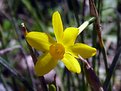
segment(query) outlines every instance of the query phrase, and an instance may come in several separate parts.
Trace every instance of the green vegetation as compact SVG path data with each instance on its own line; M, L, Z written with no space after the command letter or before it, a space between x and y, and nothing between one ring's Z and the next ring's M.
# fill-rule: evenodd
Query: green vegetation
M0 91L121 91L121 50L121 0L0 0ZM41 51L38 51L33 48L26 42L24 33L26 31L30 32L31 31L45 32L49 34L55 38L53 31L52 24L52 15L55 11L59 11L61 15L64 27L65 30L68 26L79 27L83 22L87 21L93 17L94 19L78 37L76 41L81 43L81 42L89 45L97 49L96 55L88 59L84 59L80 56L78 60L81 66L81 73L79 74L72 73L64 66L62 62L59 61L57 67L49 73L43 76L38 77L35 75L34 66L37 60L38 55L42 55ZM25 26L21 26L21 22L25 24Z

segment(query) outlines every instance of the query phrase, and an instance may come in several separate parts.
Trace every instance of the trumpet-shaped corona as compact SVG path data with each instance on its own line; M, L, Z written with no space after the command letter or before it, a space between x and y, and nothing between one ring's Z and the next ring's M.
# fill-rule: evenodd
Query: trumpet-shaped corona
M64 57L65 49L62 44L58 43L54 44L53 43L50 47L50 50L49 51L51 55L54 59L62 59Z

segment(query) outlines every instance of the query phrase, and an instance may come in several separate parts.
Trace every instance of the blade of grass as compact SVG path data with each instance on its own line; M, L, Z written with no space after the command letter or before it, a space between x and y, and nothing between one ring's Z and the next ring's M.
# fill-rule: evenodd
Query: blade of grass
M37 91L35 89L35 85L33 80L33 76L28 65L28 64L25 54L24 50L22 46L23 46L21 42L21 39L19 33L19 27L18 27L16 19L13 11L12 12L12 7L10 1L8 0L7 1L9 9L11 12L12 13L10 13L12 18L11 19L10 21L13 23L13 27L15 30L16 34L18 37L18 41L21 47L20 50L25 60L26 66L27 66L27 70L28 74L27 74L32 85L35 91Z
M0 58L0 63L3 67L9 71L12 76L16 78L24 84L25 87L26 85L26 89L27 87L29 91L34 91L32 87L28 81L18 73L17 74L16 70L9 65L6 60L4 60L1 56Z
M7 84L2 74L1 73L0 71L0 80L4 87L6 91L9 91L7 87Z
M32 16L35 20L37 24L38 25L39 25L40 30L43 31L44 31L46 27L44 25L40 20L36 12L36 11L32 6L29 0L22 0L23 3L31 14Z
M117 31L117 49L120 47L121 43L121 33L120 20L120 16L117 10L116 15L117 16L116 19Z
M103 85L104 90L107 90L108 91L108 87L112 76L115 69L117 65L120 60L119 59L121 52L121 46L117 51L112 62L111 66L110 67L107 75Z

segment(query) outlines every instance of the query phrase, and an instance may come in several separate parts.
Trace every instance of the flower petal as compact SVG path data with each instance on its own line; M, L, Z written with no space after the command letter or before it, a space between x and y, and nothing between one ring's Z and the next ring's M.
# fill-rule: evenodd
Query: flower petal
M54 41L51 37L51 36L48 35L48 34L40 32L29 32L28 34L27 32L26 38L27 42L33 47L38 50L44 51L48 51L49 50L49 46L53 43L54 43Z
M85 44L79 43L78 43L74 44L74 45L70 47L70 53L76 57L78 57L78 55L82 56L84 58L88 58L94 56L96 53L96 49L92 47Z
M54 12L54 13L52 17L52 22L55 35L55 36L57 40L57 42L60 42L62 40L63 34L63 26L62 22L61 17L58 11Z
M58 61L53 59L51 55L48 53L44 54L43 56L39 57L37 62L36 63L35 68L35 72L37 76L42 76L49 72L50 71L56 66Z
M89 24L89 21L85 21L79 28L78 36Z
M79 30L78 28L70 27L68 28L66 28L64 32L63 42L62 40L63 44L65 44L66 46L70 46L73 45L77 37Z
M71 55L67 53L65 53L64 58L62 60L63 64L64 63L68 70L69 70L76 73L80 73L81 71L80 65L78 61Z

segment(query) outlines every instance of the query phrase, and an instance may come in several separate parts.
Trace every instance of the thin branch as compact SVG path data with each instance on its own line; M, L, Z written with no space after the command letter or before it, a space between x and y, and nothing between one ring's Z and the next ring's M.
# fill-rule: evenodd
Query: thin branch
M89 0L90 8L90 12L91 16L96 17L96 19L95 23L94 23L96 28L95 28L97 31L99 41L101 49L102 49L102 53L103 55L104 61L106 72L107 75L108 71L108 67L107 60L107 56L104 46L103 40L101 34L102 29L101 26L99 17L96 7L94 3L94 0Z
M18 45L16 46L15 46L8 48L0 50L0 55L4 55L4 54L14 50L15 49L22 48Z
M96 75L93 69L87 61L88 60L83 59L79 54L79 58L84 64L84 70L86 77L87 80L93 90L94 91L104 91L104 90L99 79Z

